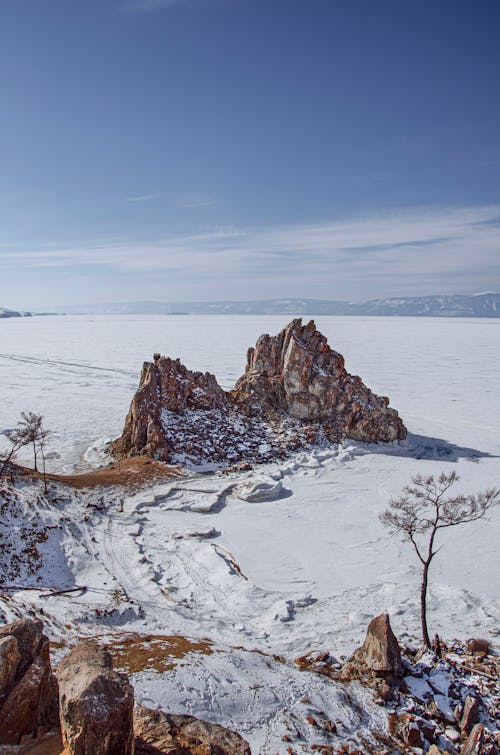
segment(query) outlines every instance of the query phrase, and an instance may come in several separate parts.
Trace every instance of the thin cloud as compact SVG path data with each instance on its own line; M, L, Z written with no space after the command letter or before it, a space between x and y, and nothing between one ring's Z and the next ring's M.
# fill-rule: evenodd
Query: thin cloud
M177 203L179 207L184 208L196 208L207 207L215 205L216 203L215 199L209 196L205 195L187 195L180 197Z
M253 298L272 298L277 295L322 298L364 299L390 295L406 295L443 292L469 292L500 287L500 230L494 222L500 214L500 206L466 208L440 208L413 212L403 211L374 216L320 223L259 228L215 228L204 233L177 236L146 243L102 242L98 244L72 247L0 252L5 265L26 268L81 269L89 265L102 270L102 278L109 276L112 289L114 274L137 285L137 296L157 290L160 297L195 298L201 293L203 298L248 298L249 289L254 292Z
M141 202L150 201L156 198L157 195L151 194L143 194L145 195L140 195L127 197L126 196L125 201L130 202Z

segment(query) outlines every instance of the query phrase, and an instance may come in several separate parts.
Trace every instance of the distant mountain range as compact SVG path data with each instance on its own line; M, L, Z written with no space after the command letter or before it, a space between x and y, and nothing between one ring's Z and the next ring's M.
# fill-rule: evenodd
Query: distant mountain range
M0 307L0 318L24 317L31 317L31 312L23 312L10 309L2 307Z
M471 295L436 295L413 297L395 297L356 302L337 300L297 299L292 298L282 299L238 301L194 302L167 302L149 301L72 306L57 308L50 312L32 312L36 316L55 314L156 314L161 315L188 314L289 315L317 316L322 315L448 317L475 317L500 318L500 293L480 293ZM33 316L30 312L24 312L0 307L0 318L21 317Z
M413 297L399 297L369 300L362 302L354 302L334 300L299 299L283 299L236 301L196 302L164 302L148 301L128 303L115 303L65 308L66 313L79 314L236 314L261 315L272 314L301 315L409 316L458 317L500 317L500 293L481 293L472 295L437 295Z

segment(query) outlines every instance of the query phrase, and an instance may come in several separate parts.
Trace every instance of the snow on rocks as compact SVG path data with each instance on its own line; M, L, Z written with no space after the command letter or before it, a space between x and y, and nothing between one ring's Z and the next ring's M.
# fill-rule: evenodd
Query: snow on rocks
M281 480L275 480L271 478L261 478L252 479L239 485L237 489L237 497L248 502L259 502L276 500L282 497L284 492L283 486Z
M60 696L60 717L63 742L66 753L78 755L88 753L95 755L132 755L134 751L133 717L134 695L133 689L126 676L113 670L111 657L106 649L91 641L85 641L74 647L58 666L57 673Z
M192 716L167 714L158 710L151 710L138 705L134 712L134 728L136 737L135 748L136 755L148 755L152 753L191 753L217 753L221 755L251 755L250 747L246 741L238 734L217 724L208 723Z
M484 671L485 654L480 660L468 652L466 644L456 642L450 646L440 643L438 655L426 647L418 651L409 647L400 648L391 630L388 616L382 614L370 623L364 645L342 666L328 651L307 654L295 660L301 670L314 672L332 679L348 681L357 678L376 693L379 704L387 708L389 721L389 737L379 732L378 739L397 752L410 752L414 748L427 753L433 745L436 752L457 752L456 745L463 741L461 752L495 755L499 753L498 729L500 725L500 665L496 657L487 656L488 674Z
M370 391L357 376L352 376L345 370L343 357L328 346L326 338L317 331L313 320L303 327L301 319L293 321L275 337L261 335L254 349L249 350L246 370L233 391L227 392L220 387L213 374L190 371L178 361L155 354L153 362L144 362L139 387L132 401L122 435L110 445L110 450L117 457L147 454L159 459L188 466L200 464L236 464L241 461L261 462L281 457L298 448L338 441L344 437L371 442L388 442L405 440L407 432L396 411L389 407L389 400Z

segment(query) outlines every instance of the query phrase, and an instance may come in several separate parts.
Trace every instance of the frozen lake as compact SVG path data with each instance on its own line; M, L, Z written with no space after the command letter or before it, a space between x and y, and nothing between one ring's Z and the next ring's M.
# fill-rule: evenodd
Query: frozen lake
M294 669L293 663L270 665L269 657L236 648L282 654L289 660L314 647L348 654L360 643L371 617L388 610L398 639L414 641L419 635L419 566L409 547L386 535L378 516L413 475L457 471L461 478L457 491L474 492L498 485L500 474L499 400L500 392L500 320L318 317L315 324L344 356L347 368L378 393L388 396L409 429L409 439L399 446L372 446L348 441L342 446L297 453L290 459L228 476L194 476L162 483L124 496L119 507L114 492L103 510L87 509L85 498L75 493L53 510L27 497L23 516L58 526L44 548L41 573L44 586L87 585L84 597L37 597L36 591L15 595L23 606L43 607L45 617L78 632L124 631L180 635L217 641L224 650L161 674L146 672L134 675L137 700L224 723L245 733L258 753L280 753L282 729L275 723L305 696L335 718L342 709L331 687ZM98 440L119 435L143 365L157 351L182 360L189 368L213 371L224 388L232 387L245 368L246 351L262 332L277 333L290 318L238 316L90 316L0 320L0 432L14 425L22 409L43 413L50 432L51 467L64 471L85 463L84 452ZM452 530L441 538L445 547L432 564L429 603L430 632L438 631L444 638L486 636L498 644L500 621L500 515L499 506L487 519ZM239 496L239 488L262 479L279 479L286 494L278 500L250 503ZM124 596L118 606L109 597L117 591ZM223 503L211 510L214 499Z
M82 453L97 439L119 435L133 394L137 386L143 360L150 360L155 351L180 359L188 368L212 371L225 389L232 387L245 368L246 351L262 332L276 333L291 319L286 316L69 316L9 319L0 321L0 383L3 392L0 407L0 432L15 425L21 410L31 410L43 415L52 434L49 446L60 458L51 461L53 469L66 469L82 463ZM330 345L344 355L348 371L359 374L368 386L378 393L388 396L412 433L442 438L448 442L494 453L500 452L500 442L496 428L499 416L500 374L500 320L471 319L318 317L315 324L328 338Z

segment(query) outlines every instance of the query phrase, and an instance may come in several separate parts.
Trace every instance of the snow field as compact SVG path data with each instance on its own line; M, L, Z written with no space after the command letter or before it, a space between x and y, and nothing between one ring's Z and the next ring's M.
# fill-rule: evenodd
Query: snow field
M388 537L377 517L413 475L455 470L462 477L456 491L472 492L499 485L498 397L500 393L499 321L320 317L315 324L346 359L346 365L378 393L389 396L411 433L402 446L376 446L347 442L342 446L297 453L288 460L229 475L192 473L124 496L113 491L70 494L59 489L57 503L35 502L28 484L19 490L19 516L52 528L48 540L39 544L43 566L34 574L20 574L21 583L40 589L15 592L2 606L6 620L18 610L43 609L51 634L69 639L84 634L114 635L119 632L178 634L214 642L217 651L209 656L187 656L173 671L136 673L133 679L139 701L217 721L243 733L258 753L287 752L281 737L296 725L308 743L327 741L306 725L308 707L338 722L345 735L385 727L385 715L361 688L353 688L365 713L357 718L344 688L293 668L293 658L313 649L328 649L336 656L349 655L361 643L369 620L386 609L400 641L419 639L418 595L419 566L408 546ZM0 378L5 401L0 406L0 431L14 424L21 409L42 412L51 431L52 467L61 470L100 462L103 439L118 435L143 362L158 350L181 359L188 367L213 371L225 389L243 372L246 349L262 331L275 333L286 323L283 317L192 317L77 317L7 320L0 323ZM445 638L484 636L498 644L500 628L500 515L497 509L485 520L444 533L442 549L431 568L429 625ZM69 588L85 585L86 591L50 596L48 587ZM17 522L5 522L15 540Z

